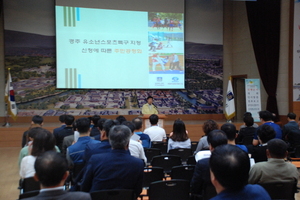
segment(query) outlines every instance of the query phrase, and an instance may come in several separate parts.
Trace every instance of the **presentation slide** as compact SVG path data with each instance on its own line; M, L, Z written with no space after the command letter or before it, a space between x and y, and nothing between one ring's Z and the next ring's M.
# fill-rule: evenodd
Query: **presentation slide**
M87 7L82 5L81 7L56 4L56 35L57 57L57 88L92 89L184 89L184 74L185 70L184 63L184 14L176 9L171 13L168 7L165 12L161 12L163 8L159 8L155 12L153 6L148 11L141 7L136 10L107 9L102 9L100 5Z

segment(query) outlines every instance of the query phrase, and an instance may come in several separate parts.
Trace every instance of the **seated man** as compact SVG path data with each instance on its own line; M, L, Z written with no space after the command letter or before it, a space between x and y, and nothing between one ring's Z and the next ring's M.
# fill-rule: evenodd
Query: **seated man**
M267 142L270 140L275 138L275 132L273 128L271 126L267 125L263 124L265 125L259 126L261 127L257 130L258 138L260 145L256 146L248 146L248 150L251 155L251 158L254 158L255 162L258 162L267 161L266 148L267 150Z
M90 132L90 136L99 136L100 134L100 132L98 128L98 121L102 118L98 115L95 115L91 117L91 122L92 120L93 125Z
M34 176L35 180L40 182L41 186L40 193L36 196L30 198L26 198L26 200L53 199L58 199L56 200L65 199L75 199L91 200L90 194L82 192L68 192L64 190L64 185L65 181L69 175L67 162L65 158L63 158L60 154L53 151L47 151L41 156L37 157L34 168L36 172Z
M248 182L251 184L280 181L297 181L299 176L297 168L292 164L284 160L286 157L288 152L287 151L288 146L283 140L277 139L273 139L268 142L266 153L268 158L268 161L258 163L253 166L252 167L249 174L249 178Z
M292 113L288 113L287 118L288 119L288 123L283 126L283 131L282 129L283 135L283 139L287 141L288 141L290 150L293 150L296 146L300 145L300 132L298 123L295 121L296 117L296 114Z
M210 169L211 181L215 188L218 195L212 198L211 200L230 200L234 199L251 200L271 200L269 195L264 188L258 185L252 185L248 184L248 181L250 165L248 154L239 148L233 145L222 145L215 148L210 158Z
M75 134L74 133L72 125L75 119L74 116L70 115L66 115L65 118L66 127L65 127L61 130L55 134L54 135L56 140L56 144L60 149L62 152L62 146L64 137L71 135Z
M119 125L112 127L109 133L109 141L112 147L111 152L93 155L90 159L84 174L82 183L81 184L81 191L91 192L99 190L112 189L133 189L136 195L138 197L142 190L143 173L144 169L144 165L143 161L134 157L130 155L128 151L129 141L131 136L131 132L129 128L123 125Z
M199 160L196 164L195 170L192 178L191 185L191 192L194 194L202 194L202 191L206 186L211 184L210 180L209 163L209 156L208 158L204 158ZM223 131L219 130L214 130L209 133L207 137L207 140L209 144L209 148L211 152L218 146L221 145L227 144L227 137Z
M137 134L140 138L140 139L142 142L142 146L145 148L151 148L151 141L149 135L143 133L142 130L142 120L139 118L137 117L132 120L133 124L134 122L135 127L134 134Z
M22 148L27 145L28 145L28 132L31 128L38 127L42 127L43 123L43 117L39 116L40 115L36 115L32 117L31 125L30 126L29 130L28 130L23 133L22 142Z
M66 127L65 120L66 115L64 114L59 116L59 120L61 124L61 126L57 128L54 129L53 132L54 135L58 134L58 132L62 130L63 128L64 130L65 125Z
M144 133L150 136L151 142L156 141L163 142L161 141L166 141L166 133L164 129L158 126L158 119L159 121L158 115L154 114L152 114L149 118L149 120L151 125L152 126L144 130Z
M230 123L226 123L221 126L221 130L224 131L228 139L228 144L235 145L242 149L243 150L247 153L248 153L248 150L246 146L244 145L236 145L235 140L237 136L237 132L236 127L234 124Z

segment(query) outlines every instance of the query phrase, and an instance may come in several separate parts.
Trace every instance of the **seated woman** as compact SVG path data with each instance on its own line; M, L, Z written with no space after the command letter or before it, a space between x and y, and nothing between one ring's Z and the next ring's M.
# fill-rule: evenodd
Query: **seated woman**
M36 132L35 137L33 141L31 146L29 146L29 149L30 155L24 157L21 162L20 171L20 176L23 178L33 177L35 173L34 164L37 157L38 156L43 155L41 154L47 151L52 150L56 151L55 150L55 138L53 134L49 131L41 128Z
M202 127L205 134L205 135L200 139L195 152L194 152L195 154L200 151L203 150L208 150L209 148L208 142L207 141L207 137L208 133L214 130L219 129L218 124L213 120L207 120L203 125Z
M173 132L170 133L170 136L168 142L168 151L172 149L185 148L191 148L191 142L187 134L188 133L186 130L184 122L179 119L178 119L174 121L173 128Z

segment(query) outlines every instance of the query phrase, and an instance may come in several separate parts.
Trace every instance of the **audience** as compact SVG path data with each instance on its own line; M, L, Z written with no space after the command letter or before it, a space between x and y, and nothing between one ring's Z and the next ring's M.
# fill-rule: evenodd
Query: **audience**
M245 112L243 118L250 117L252 117L252 113L250 112ZM247 125L244 121L244 124L240 126L240 129L247 127ZM257 125L259 124L253 123L252 127L256 128L260 127Z
M236 142L239 144L248 145L252 145L253 138L257 128L256 128L253 126L254 122L254 120L252 116L246 116L243 118L244 124L245 122L245 127L241 128L239 131L238 135L236 139Z
M57 128L54 129L53 132L54 135L57 135L59 131L60 131L66 127L65 120L66 115L64 114L59 116L59 120L61 124L61 126Z
M207 186L211 185L210 177L209 164L209 159L211 158L203 158L205 159L200 159L196 164L195 170L191 181L191 192L194 194L202 194L202 190ZM208 134L207 139L209 144L209 148L211 152L214 151L214 150L217 146L227 144L228 139L226 135L223 131L219 130L213 130Z
M145 148L151 148L151 141L149 135L146 134L142 132L142 120L139 118L137 117L132 120L132 121L135 126L134 134L138 135L140 138L139 140L143 141L142 142L142 146Z
M74 131L73 130L72 125L75 119L74 116L70 115L66 115L65 117L65 121L66 127L65 127L61 130L55 134L54 135L56 140L56 144L60 149L62 152L62 146L64 137L71 135L74 135Z
M37 127L42 127L43 123L43 118L41 117L42 116L36 115L32 117L32 120L30 125L29 130L32 128ZM24 132L22 138L22 149L25 145L29 145L27 144L28 142L28 130Z
M121 115L117 117L116 116L116 120L120 123L118 124L121 124L126 121L127 121L125 117Z
M221 130L224 131L228 139L228 144L235 145L237 146L247 153L248 153L248 150L246 146L244 145L237 145L235 144L235 140L237 136L237 132L236 127L234 124L230 123L226 123L221 126Z
M261 186L257 185L252 185L248 184L248 181L250 165L248 154L239 148L233 145L222 145L215 148L211 155L209 163L210 167L210 175L211 181L215 188L218 195L210 200L230 200L234 199L253 200L271 200L269 195Z
M275 132L273 128L270 126L265 124L261 126L260 126L258 130L257 129L258 140L260 144L261 145L255 146L248 146L248 150L251 155L252 159L253 157L256 163L257 162L267 161L266 150L268 141L275 138Z
M100 134L100 132L98 128L98 121L102 118L98 115L95 115L91 117L91 121L93 124L93 125L90 132L90 136L95 137L95 136L99 136Z
M158 119L159 121L158 115L154 114L150 115L149 119L151 126L148 128L144 130L144 133L150 136L151 142L155 141L164 142L166 141L166 133L164 129L158 126Z
M64 190L64 184L69 174L68 171L68 167L66 159L61 156L61 155L57 153L52 151L48 151L43 154L36 159L34 166L36 172L34 176L35 180L40 182L41 186L40 193L36 196L30 198L26 198L26 200L54 199L57 200L73 199L77 200L91 200L90 194L82 192L68 192Z
M282 139L282 131L280 127L280 126L273 122L273 114L271 112L267 111L260 111L259 114L260 119L262 124L271 126L274 130L276 134L275 138ZM255 136L254 134L253 145L255 146L259 144L259 142L257 136L258 135L257 133L261 126L259 126L257 130Z
M35 172L34 167L34 163L37 157L39 156L46 151L53 150L55 149L55 139L53 135L50 131L41 128L35 133L35 137L33 141L32 146L30 144L29 149L30 155L24 157L21 162L20 171L20 176L23 178L33 177Z
M89 136L90 134L90 120L87 118L80 118L76 120L76 125L77 129L80 134L80 136L75 144L72 145L67 148L67 159L70 167L71 166L78 164L82 164L84 163L83 158L84 152L87 144L94 144L100 142L93 139Z
M173 126L173 130L170 134L170 136L168 142L168 146L167 151L170 152L168 151L172 149L185 148L191 148L191 140L189 139L185 125L183 121L179 119L177 119L176 121L175 119Z
M249 183L252 184L281 181L298 181L299 174L297 168L292 164L288 162L284 162L287 155L287 150L288 146L283 140L277 139L273 139L268 142L266 153L268 161L258 163L253 166L252 167L249 174Z
M282 131L283 135L283 139L284 139L289 142L289 147L292 149L297 146L300 145L300 132L298 123L294 120L296 119L296 114L292 113L288 113L287 117L288 123L284 125Z
M207 150L209 149L209 145L207 141L207 136L210 132L219 128L217 123L213 120L208 120L203 124L202 128L204 132L205 135L200 139L195 152L196 153L202 150Z
M144 164L141 160L134 157L130 155L128 151L129 141L131 136L131 132L129 128L123 125L118 125L113 127L112 127L109 133L109 141L112 147L111 152L93 155L90 159L84 174L83 180L81 186L81 191L91 192L100 190L111 189L133 189L137 197L141 193L142 189L143 173L144 168Z
M132 139L132 137L134 133L135 128L134 124L130 121L125 121L121 124L127 126L131 131L131 137L129 143L129 151L131 156L138 158L144 161L145 165L147 164L147 159L145 155L143 145L142 147L141 141L136 140Z
M67 148L76 142L77 142L78 138L80 137L80 133L77 131L76 122L74 121L72 125L72 126L74 133L75 134L64 137L62 147L62 154L66 156L67 150Z

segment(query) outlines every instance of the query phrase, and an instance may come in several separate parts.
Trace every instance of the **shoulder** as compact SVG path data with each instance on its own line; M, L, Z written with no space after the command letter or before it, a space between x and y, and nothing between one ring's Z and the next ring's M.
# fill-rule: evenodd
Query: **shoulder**
M70 198L77 199L81 199L83 198L87 200L91 199L90 194L88 193L78 191L76 192L69 192L65 193L66 196Z

